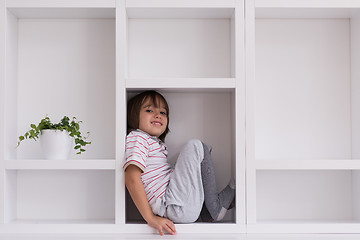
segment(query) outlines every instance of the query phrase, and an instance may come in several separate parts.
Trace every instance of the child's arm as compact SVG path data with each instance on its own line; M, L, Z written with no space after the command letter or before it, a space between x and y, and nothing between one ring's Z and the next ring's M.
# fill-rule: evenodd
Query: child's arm
M143 217L149 225L159 231L160 235L164 235L163 229L172 235L176 234L175 226L173 222L166 218L164 218L154 215L150 206L148 202L143 184L141 180L141 170L134 165L130 165L126 168L125 175L125 183L132 198L136 206Z

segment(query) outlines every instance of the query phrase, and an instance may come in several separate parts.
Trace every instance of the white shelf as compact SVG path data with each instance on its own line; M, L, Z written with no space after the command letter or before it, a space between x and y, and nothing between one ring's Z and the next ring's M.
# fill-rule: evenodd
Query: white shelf
M84 0L66 1L62 1L32 0L28 1L18 0L9 0L6 5L7 9L18 18L45 19L84 19L93 18L100 19L115 18L116 13L115 10L115 0L108 0L102 1L96 0L88 1Z
M5 161L5 169L10 170L115 170L115 160L102 159L104 160L9 160Z
M192 224L175 224L176 229L178 233L197 233L201 232L205 233L218 233L222 232L231 233L243 233L245 230L245 226L240 224L220 223L194 223ZM155 233L156 235L156 232L146 224L126 224L126 231L130 233L136 232L139 231L146 233Z
M47 222L37 223L33 221L26 221L18 220L2 226L0 226L0 230L6 233L60 233L112 233L131 234L132 238L134 233L145 234L155 234L152 236L156 237L158 232L146 224L115 224L110 220L78 221L68 222L56 221L56 220ZM228 234L235 233L244 233L246 230L244 225L230 224L199 223L192 224L174 224L178 233L183 234L205 233L214 234L219 234L225 232Z
M257 18L280 18L295 19L302 18L307 19L330 18L336 19L341 18L350 18L359 16L358 8L360 7L360 2L348 0L348 1L325 1L321 0L315 1L308 0L310 1L279 1L275 0L273 1L261 0L255 2L255 12Z
M234 8L206 8L202 9L194 8L174 9L170 8L127 8L127 15L129 19L157 19L161 18L172 19L203 19L207 18L218 19L228 19L232 17L234 13Z
M356 0L300 0L302 1L296 0L256 0L255 3L255 7L258 8L356 8L360 7L360 2Z
M126 7L129 8L172 8L176 9L187 8L234 8L236 5L237 0L174 0L170 1L166 0L127 0L126 3Z
M177 89L232 89L236 87L236 78L151 78L147 79L126 79L126 88L131 89L160 89L164 88Z
M329 233L358 233L359 231L360 223L350 222L335 221L331 222L324 222L316 221L318 222L309 221L311 222L297 221L268 221L264 222L260 221L255 224L247 224L247 232L250 233L292 233L296 234L307 233L322 233L320 234Z
M89 224L93 225L98 224L115 224L115 223L114 219L86 219L80 220L82 219L76 220L50 220L52 219L46 220L27 220L17 219L19 220L14 220L7 224L22 225L37 225L41 224L58 225L71 224L69 225L76 224Z
M53 8L49 9L45 8L9 8L9 11L19 18L36 19L110 19L115 18L115 9L109 8L103 8L99 9L91 8Z
M5 5L9 8L115 8L116 6L116 0L64 0L60 1L54 0L7 0Z
M352 160L256 160L256 169L259 170L360 170L360 160L356 159Z

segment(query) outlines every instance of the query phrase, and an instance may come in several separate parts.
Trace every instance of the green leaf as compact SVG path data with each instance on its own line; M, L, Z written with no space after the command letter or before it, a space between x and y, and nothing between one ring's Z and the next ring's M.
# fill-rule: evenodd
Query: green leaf
M37 126L35 123L30 124L30 130L29 130L21 136L19 136L19 140L18 145L24 140L29 138L34 140L38 139L40 134L42 134L42 130L47 129L61 130L62 131L66 130L69 134L75 141L75 145L74 149L78 150L80 151L76 154L80 154L86 150L81 147L85 147L87 144L91 144L91 142L86 142L87 137L82 137L80 129L80 124L83 121L78 121L76 117L72 117L71 123L69 117L65 116L62 118L60 122L55 124L51 122L50 118L47 115L45 118L41 119ZM86 133L89 135L89 132Z

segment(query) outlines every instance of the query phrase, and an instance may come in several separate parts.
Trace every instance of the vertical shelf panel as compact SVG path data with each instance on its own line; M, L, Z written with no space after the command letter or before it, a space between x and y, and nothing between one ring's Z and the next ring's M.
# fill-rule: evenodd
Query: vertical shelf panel
M246 59L245 63L246 95L246 134L246 205L246 224L256 224L256 178L255 155L255 128L254 124L255 120L254 106L255 78L255 10L254 1L250 0L245 0L245 45L245 53Z
M5 1L0 1L0 136L2 136L0 139L0 224L4 224L5 206L5 170L4 172L5 167L4 163L5 153L4 148L5 150L5 121L4 123L5 115L5 92L6 64L6 14Z
M359 159L360 157L360 150L358 147L360 143L360 68L359 70L360 62L360 14L358 11L357 14L353 14L351 21L351 53L351 73L352 77L351 86L351 98L352 108L351 107L352 116L351 114L352 120L352 158ZM353 203L360 203L360 171L353 172ZM356 204L354 207L354 218L360 221L360 205Z
M126 209L125 198L125 189L124 172L122 168L123 162L125 158L125 148L126 126L127 125L126 118L126 105L127 107L125 81L128 75L127 71L128 61L128 41L127 43L128 36L127 32L128 19L125 6L126 0L118 0L116 8L116 107L116 172L116 198L115 221L117 225L125 226L125 214Z

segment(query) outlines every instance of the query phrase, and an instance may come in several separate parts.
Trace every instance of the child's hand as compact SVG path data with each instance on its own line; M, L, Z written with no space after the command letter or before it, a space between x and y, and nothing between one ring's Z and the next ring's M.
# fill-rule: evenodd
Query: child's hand
M169 219L157 216L154 215L148 222L148 225L158 230L161 236L165 235L164 234L163 230L164 230L170 234L175 235L176 233L176 231L174 223L171 221Z

